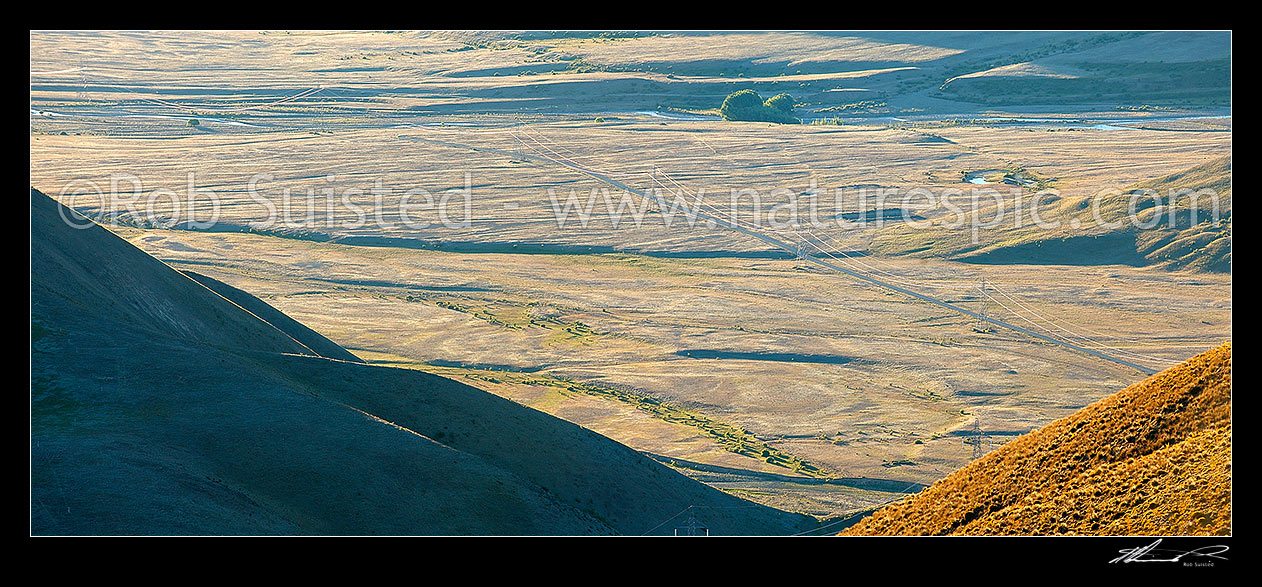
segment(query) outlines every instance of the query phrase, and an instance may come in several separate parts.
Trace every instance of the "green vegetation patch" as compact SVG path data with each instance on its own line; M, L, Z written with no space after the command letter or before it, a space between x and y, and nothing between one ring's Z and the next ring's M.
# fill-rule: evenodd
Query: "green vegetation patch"
M712 418L631 390L576 381L563 377L500 371L484 371L463 369L459 371L465 378L493 383L514 383L555 389L566 395L586 395L629 404L661 420L693 427L714 439L727 451L758 459L773 465L789 469L806 476L817 478L828 478L833 476L830 472L797 456L773 447L758 439L750 432L741 427Z
M784 124L797 124L801 121L795 117L793 113L795 102L792 96L786 93L779 94L764 101L758 93L751 89L744 89L728 95L724 100L719 110L720 114L725 120L734 121L761 122L768 122Z

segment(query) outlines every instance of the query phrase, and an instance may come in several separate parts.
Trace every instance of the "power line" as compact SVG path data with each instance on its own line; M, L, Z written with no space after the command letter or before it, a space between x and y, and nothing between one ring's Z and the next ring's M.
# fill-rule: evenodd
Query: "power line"
M809 230L804 229L816 242L813 246L821 253L838 262L846 263L850 266L860 266L885 275L889 276L886 280L894 283L936 289L970 289L974 286L960 285L942 285L916 281L899 280L897 275L886 272L867 264L848 254L836 245L830 245L828 250L824 249L819 243L829 244ZM839 259L830 253L829 249L843 256L846 260Z
M1091 345L1117 352L1128 357L1156 362L1161 365L1171 365L1174 361L1140 354L1110 346L1078 334L1075 338ZM990 321L986 318L987 310L986 305L991 298L986 291L987 283L983 275L979 289L981 294L981 306L979 324L973 329L982 332L989 332L994 330L985 325ZM1077 334L1041 316L1008 294L992 284L994 289L1033 315L1067 333L1073 335ZM865 267L871 270L895 278L899 276L862 262L846 254L837 247L832 247L838 252L854 263ZM898 283L916 285L923 287L950 289L958 288L960 286L937 286L932 284L907 282L896 279L888 279ZM727 160L730 167L734 164L730 156L719 152L710 145L699 138L695 139L715 154ZM1051 330L1044 327L1038 327L1043 331L1053 334ZM806 166L808 174L814 176L814 171ZM829 254L817 245L816 248L826 255ZM1054 337L1059 339L1067 341L1064 337ZM1099 333L1092 333L1102 337ZM822 242L818 237L813 237ZM832 255L827 255L835 260ZM877 262L876 258L871 261ZM1034 323L1026 320L1037 327Z
M806 254L804 260L851 276L855 278L950 310L964 315L984 320L991 324L1060 346L1132 368L1147 374L1154 374L1156 370L1079 345L1034 331L966 309L936 298L862 273ZM546 160L561 165L609 184L614 187L655 201L665 209L665 201L655 194L634 188L605 174L589 169L576 162L550 157L531 147ZM763 234L758 230L744 227L738 222L720 215L709 214L694 210L690 215L724 225L734 230L763 241L791 254L795 252L793 245L776 238ZM537 145L544 146L536 140Z
M690 505L683 510L660 523L642 534L640 536L646 536L665 525L671 521L677 518L681 515L687 512L691 511L694 506Z
M805 260L846 274L861 280L970 316L981 319L981 315L977 313L924 294L874 278L841 266L827 262L808 254L803 256ZM986 322L1077 351L1136 369L1147 374L1154 374L1155 370L1090 349L1002 321L987 317ZM743 227L728 219L694 211L693 215L723 224L739 232L756 238L793 254L793 246L783 241ZM575 170L628 192L654 199L663 205L661 198L633 188L622 182L575 164L553 159L554 162Z
M1138 358L1145 359L1157 362L1161 364L1173 364L1175 361L1145 355L1106 345L1063 327L1054 321L1042 316L1032 309L1026 306L1010 294L992 283L992 288L999 293L1037 318L1056 328L1081 340L1088 341L1114 351L1132 356ZM1102 337L1106 335L1083 328L1083 330ZM1125 342L1136 343L1139 341L1129 340ZM1045 328L1044 330L1051 331Z
M1019 312L1004 304L998 300L993 298L988 298L994 303L1033 327L1047 332L1047 336L1041 338L1061 341L1057 344L1077 346L1072 340L1064 336L1058 335L1049 329L1034 322ZM1165 363L1166 361L1140 355L1120 349L1115 349L1107 345L1087 339L1082 339L1088 344L1118 351L1125 356L1136 356L1141 359L1156 360ZM1148 374L1156 373L1156 370L1146 370Z

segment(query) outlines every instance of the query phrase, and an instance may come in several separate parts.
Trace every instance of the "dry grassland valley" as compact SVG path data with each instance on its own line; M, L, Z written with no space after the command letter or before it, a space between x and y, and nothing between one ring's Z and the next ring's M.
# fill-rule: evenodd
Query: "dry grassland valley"
M229 30L225 31L30 31L30 531L32 535L760 535L764 536L971 535L1231 536L1232 148L1231 31L942 31L794 32Z

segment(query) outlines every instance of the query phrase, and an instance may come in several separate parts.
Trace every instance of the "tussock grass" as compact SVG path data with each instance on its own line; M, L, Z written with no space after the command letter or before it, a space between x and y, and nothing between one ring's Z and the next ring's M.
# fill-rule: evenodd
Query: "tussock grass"
M1231 529L1231 422L1231 344L1225 343L1007 444L912 497L885 508L847 530L845 534L986 534L990 535L1077 534L1200 535L1229 534Z

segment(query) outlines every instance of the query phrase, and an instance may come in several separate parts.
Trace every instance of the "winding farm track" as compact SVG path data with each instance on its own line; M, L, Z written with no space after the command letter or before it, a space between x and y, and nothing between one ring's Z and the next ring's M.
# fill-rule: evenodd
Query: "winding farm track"
M698 218L721 225L743 234L753 237L817 265L845 274L860 280L952 311L984 322L1071 350L1135 369L1147 375L1153 374L1158 371L1095 350L1064 341L985 315L962 308L938 298L869 276L814 256L783 240L748 229L728 219L695 209L688 212ZM664 210L671 206L656 193L636 189L607 175L572 163L548 156L537 149L526 145L536 151L537 155L508 151L441 140L416 137L406 137L413 140L459 148L494 152L513 157L521 157L540 162L562 166L607 184L617 189L638 195L654 202Z

